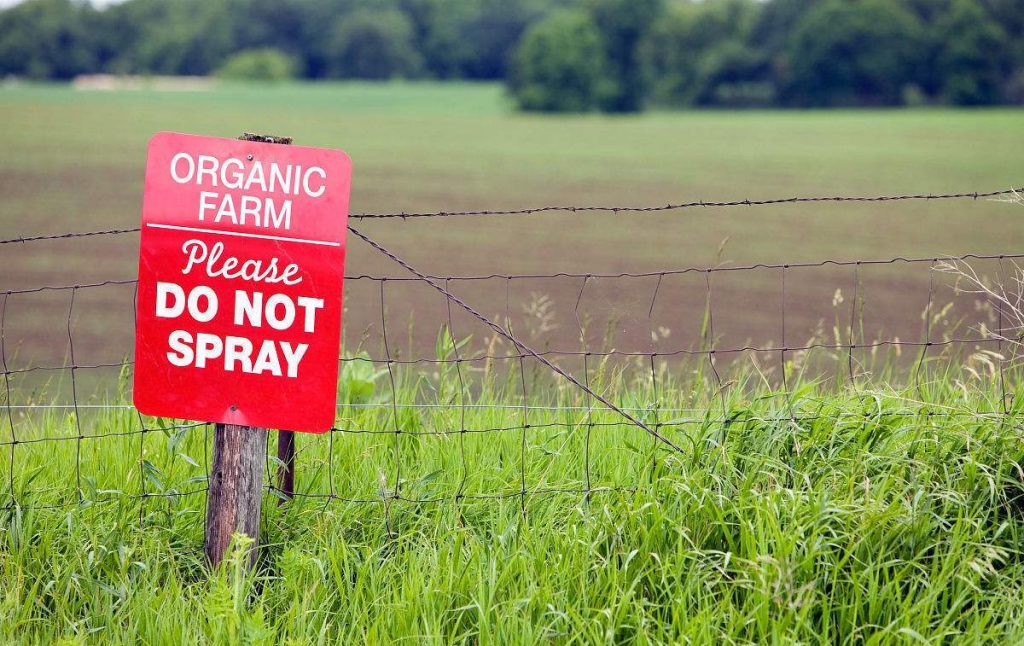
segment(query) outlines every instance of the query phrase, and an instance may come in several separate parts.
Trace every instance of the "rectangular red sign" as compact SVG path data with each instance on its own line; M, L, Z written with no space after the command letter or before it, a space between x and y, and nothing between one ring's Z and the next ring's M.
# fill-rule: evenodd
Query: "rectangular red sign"
M336 401L346 232L352 164L341 151L160 132L149 143L144 194L136 317L134 403L146 415L322 433L334 425Z

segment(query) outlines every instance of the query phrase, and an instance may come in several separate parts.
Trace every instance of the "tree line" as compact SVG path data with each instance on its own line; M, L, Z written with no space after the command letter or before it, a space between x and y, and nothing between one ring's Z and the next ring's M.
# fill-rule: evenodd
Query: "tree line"
M652 105L679 107L751 107L888 106L914 104L980 105L1024 102L1024 15L1019 0L497 0L131 0L99 9L82 0L30 0L0 12L0 75L59 80L86 73L208 75L269 80L294 77L313 79L503 79L519 107L530 110L630 112Z

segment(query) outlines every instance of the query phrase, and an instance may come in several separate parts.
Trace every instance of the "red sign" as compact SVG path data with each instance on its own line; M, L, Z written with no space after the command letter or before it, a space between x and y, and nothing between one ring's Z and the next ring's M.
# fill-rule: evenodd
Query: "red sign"
M144 193L136 319L134 403L146 415L322 433L334 425L342 306L342 289L351 164L341 151L160 132L149 144Z

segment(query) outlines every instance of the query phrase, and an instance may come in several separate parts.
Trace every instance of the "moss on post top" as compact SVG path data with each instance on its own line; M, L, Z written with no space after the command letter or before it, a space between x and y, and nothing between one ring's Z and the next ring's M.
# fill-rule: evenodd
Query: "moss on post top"
M292 143L293 139L289 137L270 135L266 135L251 133L245 133L239 137L240 140L264 143L283 144L287 145Z

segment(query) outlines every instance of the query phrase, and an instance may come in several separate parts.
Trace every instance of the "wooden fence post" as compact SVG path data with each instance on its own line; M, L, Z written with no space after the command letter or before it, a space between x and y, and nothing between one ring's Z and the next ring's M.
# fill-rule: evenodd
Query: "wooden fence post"
M249 554L249 567L254 565L258 557L261 508L263 489L263 472L266 461L267 429L216 423L213 446L213 461L209 480L204 548L206 558L214 567L221 562L230 543L232 535L237 532L253 538L255 542ZM278 486L286 497L290 498L294 491L295 438L292 431L279 431L278 457L281 462L278 471ZM239 139L266 143L291 144L291 138L244 133Z
M263 475L266 459L266 429L236 425L216 424L213 445L213 458L208 493L204 550L207 559L214 567L222 560L235 531L256 540L250 552L250 567L255 564L257 558L263 485Z
M277 453L279 462L277 474L278 478L278 488L282 496L278 504L282 504L294 496L295 464L295 433L287 430L279 430L278 435Z

